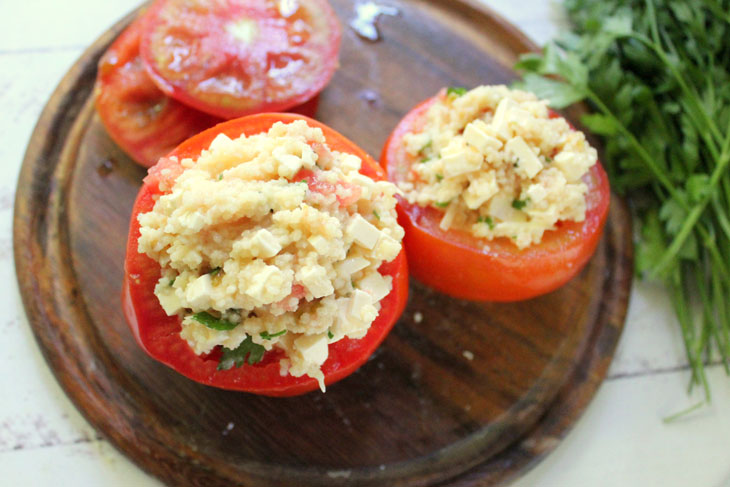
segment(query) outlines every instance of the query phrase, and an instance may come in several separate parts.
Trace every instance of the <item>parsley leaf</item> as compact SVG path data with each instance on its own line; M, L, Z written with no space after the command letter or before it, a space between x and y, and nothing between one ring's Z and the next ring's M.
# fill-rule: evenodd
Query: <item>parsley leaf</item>
M238 324L217 318L207 312L199 312L192 315L192 319L204 325L209 328L216 330L223 331L231 330L235 328Z
M373 214L377 220L380 220L380 216L376 210L373 210Z
M730 304L725 296L730 295L730 134L727 129L730 124L730 63L726 60L730 47L730 16L727 2L715 0L696 3L667 0L628 2L621 0L563 0L572 29L546 45L540 54L523 54L515 67L524 74L521 86L548 100L557 109L585 99L591 112L580 119L588 130L604 139L602 159L614 190L631 198L636 224L641 230L635 249L636 274L663 282L671 296L692 371L691 385L700 385L709 400L709 389L703 366L705 360L717 353L730 371Z
M463 95L467 93L467 89L463 87L448 87L446 91L447 95L463 96Z
M451 200L444 202L435 202L434 204L435 206L440 208L444 208L448 207L451 202Z
M518 210L522 210L527 204L528 200L524 200L514 199L511 204L512 207Z
M493 220L490 216L482 217L480 216L477 221L480 223L484 223L487 224L490 230L494 229L495 224L494 224Z
M229 349L222 346L222 355L217 370L228 370L234 367L240 367L246 362L250 365L254 365L262 360L265 353L265 348L261 345L254 343L251 336L247 336L236 349Z

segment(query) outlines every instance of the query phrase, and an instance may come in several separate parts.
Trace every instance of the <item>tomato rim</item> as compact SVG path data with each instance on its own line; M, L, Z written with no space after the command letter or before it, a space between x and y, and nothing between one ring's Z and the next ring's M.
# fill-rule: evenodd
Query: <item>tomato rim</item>
M270 396L290 396L302 394L319 388L318 381L308 376L294 377L281 375L278 361L268 351L261 363L227 370L217 370L218 362L213 356L198 356L180 336L180 319L176 316L169 317L164 313L153 291L160 276L160 267L154 260L136 250L140 233L137 215L151 209L157 195L162 194L155 178L146 181L140 190L132 210L125 263L122 303L125 316L137 342L148 355L196 382L224 389L235 390ZM380 266L379 273L393 277L393 289L381 302L381 310L365 336L357 340L346 338L329 345L329 356L322 368L327 386L351 374L364 363L385 338L403 312L408 294L408 274L405 254L402 249L396 259ZM167 156L182 159L196 156L221 132L231 137L259 133L279 121L286 123L304 119L309 125L321 128L331 149L355 154L364 161L361 173L377 179L385 179L384 173L374 160L352 142L329 127L305 116L290 114L271 113L254 115L222 123L185 141Z
M262 100L260 104L242 108L228 107L220 103L209 103L191 94L189 89L176 82L171 81L160 70L153 51L152 40L156 22L166 5L175 0L159 0L152 5L146 18L141 47L141 55L148 73L155 84L167 95L201 111L225 119L231 119L257 113L268 112L286 112L291 111L293 107L304 104L316 96L329 82L338 66L338 56L342 34L342 29L332 8L326 0L312 0L322 12L322 16L326 18L330 35L325 49L320 58L323 66L322 75L307 89L296 95L277 102L269 102Z
M399 222L406 232L404 245L409 262L409 273L425 284L441 292L460 299L505 302L529 299L558 289L580 272L597 248L608 213L610 198L610 191L607 175L598 161L584 179L589 187L586 197L586 215L583 222L562 221L557 229L546 231L541 242L520 250L509 239L502 237L489 240L476 237L465 231L454 229L445 232L438 227L442 212L432 207L421 207L400 197L398 206ZM404 135L418 126L429 107L445 94L443 90L438 94L416 105L399 123L390 135L384 146L381 157L381 165L392 182L400 181L412 162L408 162L401 142Z

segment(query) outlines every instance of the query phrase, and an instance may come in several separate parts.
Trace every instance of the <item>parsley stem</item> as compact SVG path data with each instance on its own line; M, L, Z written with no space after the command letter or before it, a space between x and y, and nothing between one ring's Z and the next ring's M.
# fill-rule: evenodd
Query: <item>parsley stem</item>
M685 409L666 417L662 421L666 424L671 423L703 407L706 403L705 401L701 401Z
M716 305L716 312L719 324L718 342L723 342L719 346L723 351L723 361L726 373L730 373L730 335L728 331L730 324L727 308L726 298L728 290L723 290L723 281L714 267L711 267L711 283L713 291L713 300Z
M692 376L689 387L690 391L695 384L703 384L705 393L706 400L710 401L710 393L704 370L704 365L697 353L696 346L692 345L697 343L694 329L689 311L690 303L688 296L685 294L684 283L689 281L683 277L688 277L682 268L684 266L679 266L675 268L670 284L670 290L673 297L672 301L679 323L687 356L692 370Z

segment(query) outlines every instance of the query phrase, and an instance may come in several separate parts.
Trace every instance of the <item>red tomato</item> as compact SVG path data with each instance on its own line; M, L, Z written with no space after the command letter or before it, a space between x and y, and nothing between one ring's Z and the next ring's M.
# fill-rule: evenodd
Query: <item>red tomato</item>
M142 41L141 52L148 71L157 85L168 95L198 109L223 118L231 118L263 111L283 111L309 100L327 84L337 66L341 29L334 13L326 0L189 0L160 0L151 7Z
M117 38L100 60L95 88L95 99L97 111L111 138L136 162L146 167L154 165L160 157L166 154L184 140L197 133L220 122L221 120L188 107L170 98L157 88L147 74L139 55L139 47L142 19L137 19Z
M134 160L142 166L151 167L164 155L168 153L180 143L193 135L222 121L218 118L191 108L165 95L153 82L145 70L139 54L139 46L143 20L141 18L134 21L114 42L100 60L95 88L96 109L111 138ZM305 103L290 110L308 116L314 116L318 103L318 95Z
M180 318L166 315L154 294L154 288L161 275L161 269L157 263L137 250L140 229L137 216L152 209L156 199L161 193L159 186L162 175L174 178L175 171L157 171L155 166L145 180L133 207L126 255L123 300L124 313L140 346L152 357L191 379L201 383L221 388L244 391L271 396L288 396L301 394L319 387L316 380L307 376L295 377L281 375L278 361L281 356L276 352L267 352L261 362L227 370L217 370L219 360L216 353L198 357L180 335ZM331 384L349 375L362 365L386 336L404 309L408 290L408 279L405 255L402 251L394 261L381 265L379 273L393 277L393 289L381 302L381 310L365 337L356 340L345 338L329 346L329 357L322 367L326 384ZM232 138L265 132L277 121L289 122L303 118L309 125L322 128L330 149L358 155L363 161L362 173L378 180L384 179L384 172L365 152L343 136L327 126L306 117L290 114L259 114L222 123L185 141L169 155L179 158L197 157L220 132ZM177 164L176 159L164 158L159 162L168 169Z
M432 207L421 207L399 198L399 222L405 230L404 244L411 274L424 283L444 293L463 299L494 301L513 301L526 299L552 291L563 285L580 271L592 255L600 239L609 207L610 191L606 174L598 162L591 169L584 179L588 187L586 216L583 222L560 221L556 230L545 232L541 242L520 250L507 238L496 238L491 241L475 237L468 232L454 229L445 232L438 227L444 212ZM403 181L415 160L406 153L401 140L405 134L420 128L424 122L423 116L431 104L438 100L438 95L419 104L401 120L385 144L381 160L389 179L394 182Z

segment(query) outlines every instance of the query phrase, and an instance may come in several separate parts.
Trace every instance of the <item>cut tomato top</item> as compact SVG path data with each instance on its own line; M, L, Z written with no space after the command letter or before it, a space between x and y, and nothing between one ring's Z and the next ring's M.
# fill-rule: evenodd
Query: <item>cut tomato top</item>
M99 61L95 92L96 109L111 138L136 162L146 167L154 165L160 157L166 154L185 139L220 122L221 119L188 107L165 95L152 81L145 70L139 54L140 36L143 22L141 18L134 21L114 42Z
M177 160L196 158L221 132L233 139L243 134L250 135L267 131L277 120L286 123L303 119L311 126L322 128L330 149L356 155L363 160L360 172L374 179L385 179L382 170L362 149L329 127L302 116L290 114L260 114L226 122L193 137L183 143L151 170L139 193L132 212L125 264L125 274L123 304L125 315L140 346L152 357L191 379L212 386L272 396L287 396L296 395L318 388L317 380L307 376L280 375L280 351L267 352L261 362L227 370L218 370L220 354L212 353L206 356L196 355L190 346L180 336L180 317L166 315L153 292L161 274L159 264L137 250L140 233L139 214L150 211L161 193L160 182L166 188L183 171ZM407 296L408 282L405 255L403 251L392 262L382 264L377 272L392 277L392 291L380 301L380 312L364 337L358 340L345 338L329 345L329 356L322 366L326 384L330 384L350 374L362 365L386 336L404 309Z
M497 301L513 301L526 299L552 291L563 285L580 271L592 255L599 241L608 212L610 193L607 176L600 163L595 163L583 179L587 185L585 221L560 221L557 229L546 231L540 243L519 250L507 237L490 240L479 238L466 231L454 228L444 231L439 225L444 212L436 208L419 206L399 197L399 222L406 232L404 242L411 274L426 284L444 293L463 299ZM418 162L404 149L403 138L409 132L417 131L422 127L425 113L439 97L434 97L419 104L406 115L391 134L384 147L381 162L390 180L397 183L405 180L412 164Z
M201 110L226 119L262 111L283 111L309 100L327 84L337 66L341 29L334 13L326 0L257 1L249 0L197 0L193 1L161 0L152 6L146 21L141 51L146 66L155 83L167 94Z

